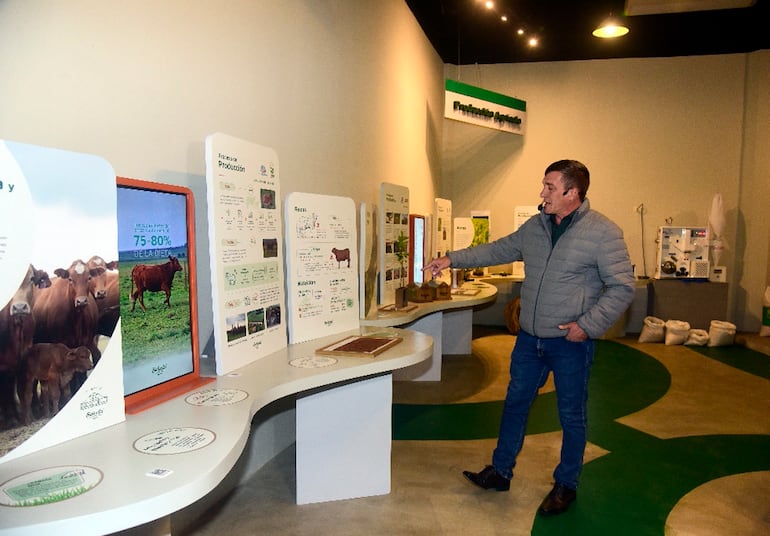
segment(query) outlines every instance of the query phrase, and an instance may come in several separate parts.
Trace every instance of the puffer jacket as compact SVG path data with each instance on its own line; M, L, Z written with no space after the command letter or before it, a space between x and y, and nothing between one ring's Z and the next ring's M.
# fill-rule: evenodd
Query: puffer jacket
M621 229L604 215L590 209L589 201L585 199L575 213L569 226L552 248L550 216L542 212L526 221L516 232L490 243L447 253L453 268L469 268L503 264L521 260L525 263L525 277L521 289L520 326L526 332L540 338L565 337L566 331L557 327L575 320L591 339L600 337L613 325L628 308L633 299L634 289L633 271Z

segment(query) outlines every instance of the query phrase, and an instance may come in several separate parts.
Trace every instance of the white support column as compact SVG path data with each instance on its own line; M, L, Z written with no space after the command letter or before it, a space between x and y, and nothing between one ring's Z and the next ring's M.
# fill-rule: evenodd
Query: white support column
M304 397L298 398L296 406L296 466L297 504L304 504L388 494L391 486L391 438L392 374L385 375L345 384Z
M447 355L462 355L471 353L473 310L469 308L465 309L453 310L444 312L443 325L442 352Z
M422 317L410 323L403 326L404 328L430 335L434 341L432 358L403 369L395 370L393 374L394 379L400 381L441 381L442 355L442 325L445 312L439 311Z

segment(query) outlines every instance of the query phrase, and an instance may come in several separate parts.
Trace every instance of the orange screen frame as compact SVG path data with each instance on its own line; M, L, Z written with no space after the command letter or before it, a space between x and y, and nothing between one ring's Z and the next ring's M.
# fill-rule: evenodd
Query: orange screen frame
M198 335L198 318L197 295L195 237L194 199L191 189L181 186L123 177L116 177L117 187L131 188L139 190L180 194L184 195L186 202L186 222L189 290L190 294L190 328L192 363L192 371L125 396L125 410L127 414L135 414L157 405L214 381L213 377L200 377L200 353Z

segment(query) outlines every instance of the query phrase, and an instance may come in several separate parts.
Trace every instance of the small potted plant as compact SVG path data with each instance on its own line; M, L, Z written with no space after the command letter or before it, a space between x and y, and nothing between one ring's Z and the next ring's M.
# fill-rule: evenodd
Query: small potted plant
M409 257L408 248L408 244L409 238L402 230L394 242L394 253L400 265L400 287L395 290L395 309L405 308L408 303L407 296L407 288L404 284L404 277L406 273L406 263Z

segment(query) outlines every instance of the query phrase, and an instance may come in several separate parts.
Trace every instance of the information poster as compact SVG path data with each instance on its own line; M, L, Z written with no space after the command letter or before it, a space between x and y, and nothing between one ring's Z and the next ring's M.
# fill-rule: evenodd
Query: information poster
M354 329L359 328L358 281L358 263L355 203L350 198L295 192L286 197L286 218L287 292L289 311L289 343L294 344Z
M112 330L100 332L97 327L102 312L96 285L104 282L106 263L117 260L116 180L114 171L104 158L0 140L0 328L0 463L92 432L124 420L121 341L119 324ZM48 412L34 402L33 397L46 405ZM47 381L45 393L39 386L41 381ZM43 364L56 362L55 371ZM55 373L56 383L52 383L50 375Z
M361 262L359 268L359 286L360 314L361 318L372 318L377 316L377 281L378 267L377 212L376 206L362 202L360 209L360 242Z
M434 201L434 232L432 257L437 258L443 256L452 249L452 202L446 199L436 198Z
M514 230L518 230L524 222L525 223L529 219L539 213L538 208L535 204L530 206L518 206L514 207Z
M434 213L432 225L432 244L430 257L426 261L443 256L453 250L453 233L454 231L452 213L452 201L435 197L434 204ZM451 272L445 269L437 280L451 284Z
M458 217L454 219L453 250L463 249L472 246L474 235L474 228L471 218Z
M535 204L530 206L518 206L514 207L514 231L518 230L527 220L539 213L538 207ZM512 263L512 268L511 273L512 277L522 279L525 277L525 270L523 261L517 261Z
M380 285L380 304L386 305L395 303L395 289L406 285L408 281L408 262L400 263L396 254L396 242L400 234L409 236L409 191L408 187L387 183L382 183L380 189L379 220L379 239Z
M216 370L219 375L225 374L278 350L286 346L285 306L282 249L282 225L280 206L278 159L274 150L222 134L216 133L206 138L207 187L210 253L215 333Z

